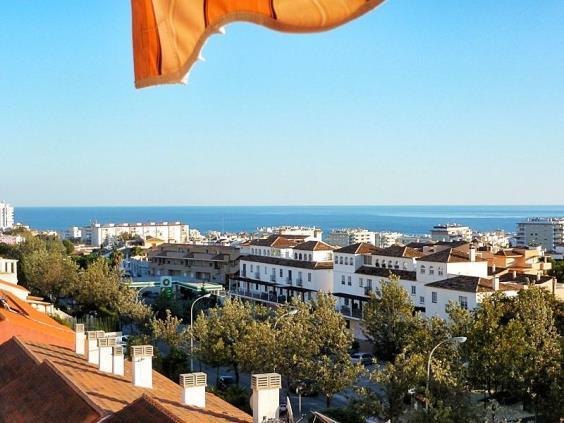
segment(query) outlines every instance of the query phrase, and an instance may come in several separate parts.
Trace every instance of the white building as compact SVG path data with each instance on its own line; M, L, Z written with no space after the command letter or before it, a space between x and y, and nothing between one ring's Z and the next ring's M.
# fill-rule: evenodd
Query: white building
M256 234L258 238L263 238L272 235L299 236L305 236L309 239L313 239L321 241L322 237L322 230L318 228L314 227L298 226L279 226L277 227L267 227L259 228Z
M531 218L517 224L516 246L521 247L541 246L547 251L554 251L557 246L564 245L564 218Z
M273 235L267 238L252 240L245 247L247 254L240 257L239 268L239 275L230 281L230 294L242 298L274 305L282 304L294 297L298 297L304 302L315 298L318 291L331 292L333 287L333 247L321 241L315 240L309 240L303 235Z
M61 238L67 240L76 240L81 239L83 238L82 233L82 229L79 227L74 226L76 227L70 227L66 230L61 233Z
M148 238L160 239L166 243L186 243L189 239L189 226L180 222L164 222L158 223L152 222L150 223L142 223L130 224L126 223L120 224L93 224L82 229L82 241L95 246L100 246L114 241L121 235L127 234L133 237L139 237L145 240Z
M453 242L454 241L472 241L472 230L468 226L464 226L456 224L442 224L434 226L431 230L431 237L433 241Z
M14 208L6 202L0 202L0 230L4 230L12 228L14 225Z
M342 247L347 246L358 243L369 243L376 246L376 233L366 229L358 228L342 228L331 231L325 240L328 244L337 246Z

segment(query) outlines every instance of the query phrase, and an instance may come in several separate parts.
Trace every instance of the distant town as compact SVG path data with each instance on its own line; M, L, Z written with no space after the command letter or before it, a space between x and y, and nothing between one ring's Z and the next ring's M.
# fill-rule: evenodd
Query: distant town
M321 404L310 399L302 411L300 390L293 392L300 397L299 413L329 419L325 413L334 398L341 406L361 414L345 397L360 398L349 389L361 379L365 386L386 386L382 363L397 363L404 348L394 344L388 351L391 333L377 325L382 323L378 307L395 295L393 313L405 307L407 319L420 319L412 325L426 325L438 318L455 340L469 337L451 328L455 309L480 323L481 313L504 299L518 302L524 292L537 289L559 302L564 301L564 280L560 279L564 249L564 218L528 218L518 223L513 234L504 231L478 232L469 227L453 223L438 224L419 235L354 228L335 229L326 234L318 227L283 226L257 228L256 232L226 233L211 231L203 234L185 222L99 223L69 228L62 232L38 230L16 222L17 211L4 201L0 205L0 303L0 315L9 316L12 311L29 307L37 312L55 319L63 326L73 327L71 349L108 374L124 375L123 355L131 354L133 366L133 386L151 388L153 347L161 347L164 358L170 349L185 353L184 362L176 363L181 368L196 358L200 369L235 367L214 382L219 389L233 383L241 369L275 370L274 362L257 367L244 360L233 362L238 350L228 350L224 359L212 360L208 355L205 321L218 310L228 310L238 304L254 316L257 308L273 314L274 322L262 336L268 338L283 317L288 320L303 307L321 308L326 303L348 337L341 346L352 361L332 376L343 373L343 384L333 389L308 378L313 377L305 368L301 387L323 394ZM35 276L37 260L46 260L57 241L74 262L69 280L75 285L59 288L69 282L57 275L49 286ZM250 388L253 393L252 421L262 421L256 410L276 409L271 418L287 412L292 400L277 394L283 388L280 380L264 379L276 395L261 394L253 375ZM92 270L97 264L105 279L117 278L116 292L129 298L117 305L108 300L104 305L80 298L96 283L104 284ZM429 390L417 393L397 411L375 408L364 416L384 419L412 415L431 402ZM180 381L196 393L184 402L198 407L206 402L201 390L210 374L203 371ZM194 329L193 305L201 298L217 300L206 304L198 328ZM505 415L527 418L540 404L526 408L505 407ZM30 250L32 239L42 239L41 256ZM378 365L367 375L348 365ZM104 318L113 307L119 319L111 324L103 323ZM183 336L190 336L196 347L177 341ZM223 390L217 394L237 406ZM188 327L170 318L188 319ZM142 346L134 346L127 338L137 339ZM55 260L48 267L67 266ZM2 335L0 342L8 342L12 335ZM18 273L23 271L25 284L20 284ZM164 371L166 376L176 379L178 374ZM476 389L483 383L470 378ZM145 318L133 317L140 309ZM24 344L23 349L34 349L33 344ZM55 336L55 344L67 345ZM80 280L92 280L88 287ZM488 396L497 397L489 387Z

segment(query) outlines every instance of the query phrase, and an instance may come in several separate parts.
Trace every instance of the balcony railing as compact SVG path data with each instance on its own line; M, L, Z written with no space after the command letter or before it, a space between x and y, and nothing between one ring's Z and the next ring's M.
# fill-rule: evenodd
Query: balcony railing
M292 285L293 283L293 282L292 278L286 278L286 282L288 285Z
M301 279L297 279L296 281L296 285L300 287L304 286L303 285L303 280Z
M260 277L260 272L255 272L254 277L256 277L254 278L258 280L262 279Z
M271 275L270 277L270 281L272 282L276 282L276 277L275 275Z
M283 304L287 303L287 297L284 295L277 295L277 293L272 291L270 292L257 292L249 290L237 288L233 288L228 292L232 295L235 295L241 297L262 301L279 304Z

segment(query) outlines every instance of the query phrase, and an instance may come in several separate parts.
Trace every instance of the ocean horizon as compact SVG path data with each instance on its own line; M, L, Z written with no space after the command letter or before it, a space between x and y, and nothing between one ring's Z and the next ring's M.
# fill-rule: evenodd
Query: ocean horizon
M529 217L545 217L564 216L564 205L538 206L481 206L474 206L124 206L24 207L16 207L15 214L16 221L36 229L61 231L73 226L84 226L93 222L104 223L129 223L167 221L171 222L180 221L203 232L213 230L233 232L252 231L260 227L287 225L316 226L327 232L335 228L350 227L360 227L378 231L392 231L410 234L426 234L435 224L454 223L466 225L478 231L489 231L500 229L511 232L515 231L517 222Z

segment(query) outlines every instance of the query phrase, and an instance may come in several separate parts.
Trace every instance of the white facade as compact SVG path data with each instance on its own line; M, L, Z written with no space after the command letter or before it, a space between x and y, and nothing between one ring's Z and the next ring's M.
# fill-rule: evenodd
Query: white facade
M0 280L11 283L16 284L18 283L17 268L17 260L7 259L0 257Z
M14 225L14 208L5 202L0 202L0 230L4 230L12 228Z
M369 243L375 245L376 243L376 233L366 229L356 228L345 228L341 229L336 229L330 232L325 241L326 242L331 245L342 247L358 243Z
M516 245L522 247L541 246L547 251L554 251L557 246L564 245L564 218L532 218L517 224Z
M455 224L445 224L443 225L438 225L434 226L431 230L431 237L433 241L451 242L456 241L472 241L472 231L469 227Z
M88 227L82 228L82 240L96 246L101 246L116 239L123 234L127 234L133 236L137 236L143 239L152 238L160 239L167 243L184 243L188 242L189 236L189 226L178 222L171 223L167 222L158 223L152 222L151 223L121 224L93 224Z

